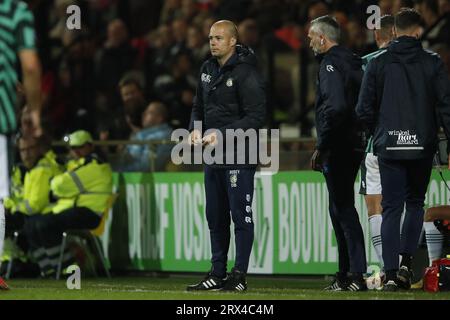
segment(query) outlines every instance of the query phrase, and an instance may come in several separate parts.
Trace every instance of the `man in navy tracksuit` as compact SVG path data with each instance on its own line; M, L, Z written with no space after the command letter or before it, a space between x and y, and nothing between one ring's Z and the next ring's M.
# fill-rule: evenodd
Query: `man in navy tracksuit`
M423 49L419 39L422 30L420 26L421 18L417 10L405 9L395 15L395 27L398 38L391 43L386 52L371 60L365 72L357 107L357 115L374 133L374 153L378 155L382 188L383 221L381 229L383 257L386 273L384 291L396 291L400 287L409 290L411 283L411 261L417 246L423 222L423 209L425 196L431 173L433 157L436 151L438 124L440 119L448 138L450 130L450 83L443 63L437 54ZM400 220L405 204L407 213L402 228L402 238L400 239ZM399 254L402 259L399 267Z
M216 145L219 138L217 131L225 137L226 129L259 129L264 125L266 100L263 82L256 68L256 58L252 50L237 44L237 28L232 22L224 20L216 22L211 28L209 38L212 57L204 63L201 68L195 101L192 113L191 135L190 139L193 144ZM246 143L245 163L241 164L219 164L205 165L206 215L210 231L212 258L212 268L205 278L197 284L188 286L186 290L219 290L242 291L248 289L245 277L247 271L254 237L254 228L251 209L256 163L249 163L249 144ZM236 255L235 267L227 278L227 257L230 240L230 211L234 224ZM204 134L194 127L193 121L202 121L203 130L213 129L211 134ZM225 153L237 151L227 149Z
M320 61L320 67L316 92L316 117L317 139L316 149L311 160L312 169L322 171L325 177L329 194L329 212L337 240L339 259L339 269L333 282L325 290L338 291L344 290L357 291L362 291L367 289L363 276L367 268L363 233L357 212L354 203L354 183L363 155L359 131L356 125L356 118L354 109L356 105L363 72L361 59L342 46L338 46L340 29L334 17L324 16L312 21L308 36L311 40L310 45Z

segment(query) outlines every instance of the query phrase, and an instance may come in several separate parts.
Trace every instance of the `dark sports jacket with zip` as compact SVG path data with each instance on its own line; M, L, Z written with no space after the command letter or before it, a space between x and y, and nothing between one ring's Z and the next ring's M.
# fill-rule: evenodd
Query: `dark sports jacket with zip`
M317 141L316 149L323 151L340 151L343 149L352 149L360 146L360 140L356 121L355 108L357 101L363 73L362 68L362 62L361 58L354 54L349 49L339 46L334 46L328 50L325 54L318 56L320 63L320 67L317 82L316 101L315 105L316 117Z
M440 121L448 138L450 131L450 82L444 65L438 54L423 49L420 41L412 37L402 36L392 42L384 53L370 61L365 72L357 106L357 116L374 134L374 153L383 158L404 160L409 159L419 159L431 156L436 152L438 127Z
M198 83L197 90L192 112L190 130L194 128L193 121L202 121L202 126L203 132L209 129L220 129L225 139L226 129L258 129L262 128L265 122L266 106L266 95L263 79L257 69L257 62L256 57L251 49L241 45L236 46L236 52L225 64L221 69L217 59L213 57L204 62L201 68ZM246 148L248 153L248 144Z

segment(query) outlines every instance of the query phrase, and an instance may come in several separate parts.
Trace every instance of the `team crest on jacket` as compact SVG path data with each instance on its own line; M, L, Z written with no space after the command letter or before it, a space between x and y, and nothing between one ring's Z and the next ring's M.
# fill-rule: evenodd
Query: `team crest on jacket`
M237 183L238 179L239 170L231 170L229 171L230 177L230 183L232 188L233 188L237 187Z
M233 82L232 78L229 78L226 82L226 86L229 87L233 86Z
M232 174L230 177L231 188L232 187L237 187L237 176L236 174Z

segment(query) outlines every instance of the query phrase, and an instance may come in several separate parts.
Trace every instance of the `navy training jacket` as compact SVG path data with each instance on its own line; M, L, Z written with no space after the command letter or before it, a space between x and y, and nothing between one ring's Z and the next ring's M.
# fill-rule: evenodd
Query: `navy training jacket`
M322 151L338 151L344 149L350 149L361 147L360 131L356 121L355 109L361 84L363 74L361 58L353 53L348 49L338 45L331 48L324 54L318 56L320 63L317 85L315 108L316 114L317 143L316 148Z
M221 131L225 139L226 135L226 129L240 129L244 130L251 129L261 129L265 123L266 107L266 97L264 81L257 69L257 60L253 51L249 48L241 45L237 45L235 55L234 53L221 69L217 59L213 57L204 62L201 68L198 83L197 90L192 111L190 130L194 128L194 121L202 121L202 126L203 132L209 129L217 129ZM246 146L246 163L248 166L248 143Z
M386 52L371 60L365 72L357 107L357 116L374 134L374 153L383 158L403 160L412 159L419 159L431 156L436 152L438 139L437 135L440 121L443 126L446 134L449 138L450 126L450 82L444 64L437 54L423 49L420 41L412 37L403 36L391 42Z

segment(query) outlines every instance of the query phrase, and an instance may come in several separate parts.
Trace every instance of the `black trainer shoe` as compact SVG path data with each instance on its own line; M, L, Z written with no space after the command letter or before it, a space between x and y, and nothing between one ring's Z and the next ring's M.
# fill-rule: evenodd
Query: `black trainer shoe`
M220 290L224 287L225 283L225 280L220 278L213 275L209 272L204 279L199 282L199 283L187 286L186 290L189 291L215 291Z
M247 289L247 282L245 277L245 273L233 268L231 273L230 273L225 281L225 284L221 291L239 291L239 292L248 290Z
M411 280L413 276L412 271L408 269L409 268L405 266L401 266L398 272L397 277L397 284L400 288L408 290L411 288Z
M347 291L366 291L368 290L366 282L363 280L352 280L348 285L346 288Z
M393 280L388 280L383 286L382 291L389 292L394 292L398 291L398 287L397 283Z
M326 291L343 291L347 290L347 287L350 282L351 281L347 278L343 278L343 277L336 274L331 284L323 289Z

